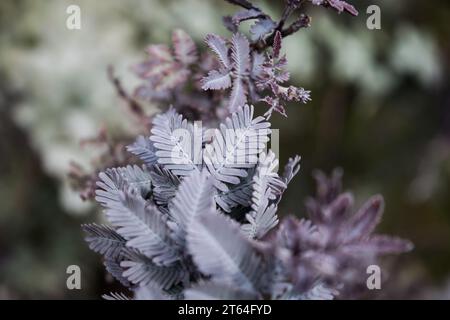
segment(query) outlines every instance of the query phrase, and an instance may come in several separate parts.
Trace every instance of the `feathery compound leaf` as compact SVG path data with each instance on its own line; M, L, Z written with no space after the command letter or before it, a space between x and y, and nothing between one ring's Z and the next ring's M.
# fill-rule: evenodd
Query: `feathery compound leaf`
M249 43L246 37L238 33L233 35L231 42L231 57L233 64L233 73L235 77L233 82L233 86L230 97L229 108L231 112L235 112L237 109L245 104L247 100L247 91L244 85L243 81L247 76L250 69L250 48Z
M253 173L246 172L250 175L239 184L231 188L227 191L223 192L218 192L214 197L216 204L223 210L228 213L236 206L241 205L247 207L251 205L251 200L253 189L252 190L253 178Z
M97 253L102 254L105 258L116 259L120 259L122 255L122 251L124 248L126 243L126 239L124 238L113 229L110 227L105 225L89 224L85 224L87 225L82 225L82 229L87 233L87 237L85 239L88 243L90 249Z
M230 95L228 109L229 107L230 112L235 112L247 102L247 91L244 85L242 80L239 78L235 78L233 82L233 86Z
M151 166L150 174L152 178L153 188L153 196L156 203L161 206L167 206L169 202L175 195L177 189L180 183L178 177L173 174L168 170L159 165Z
M202 143L202 130L195 124L188 123L182 116L176 113L174 109L170 109L166 114L156 116L153 122L152 135L149 139L154 142L154 145L157 150L156 155L158 158L158 163L163 165L166 169L170 170L173 174L180 176L185 176L190 174L194 171L198 170L197 164L201 163Z
M232 283L247 291L256 292L267 285L267 277L268 271L262 257L256 251L252 246L250 242L241 235L239 225L232 220L220 214L210 214L196 217L189 226L187 238L189 252L191 253L194 261L201 272L207 275L211 275L214 281L222 281L226 283Z
M208 281L197 284L190 288L185 291L185 295L186 299L191 300L255 300L259 298L258 295L253 292L245 291L241 289L237 286L231 286L226 283L217 282L213 281Z
M186 65L189 65L197 61L198 55L196 45L192 39L184 30L180 29L173 30L172 39L172 43L173 41L175 55L178 60L179 61Z
M252 79L256 81L258 79L263 75L263 64L265 63L266 59L265 55L261 53L255 52L252 55L252 62L251 75Z
M179 251L172 242L170 238L169 231L166 222L166 218L156 207L146 204L145 200L138 196L124 192L119 195L120 204L115 204L105 210L106 215L111 224L117 228L117 232L127 240L127 246L138 250L153 260L154 264L166 266L171 265L180 259Z
M278 224L278 218L276 214L277 209L276 205L269 205L269 200L275 200L277 195L281 194L286 187L285 183L281 180L276 172L278 161L271 150L267 155L263 153L260 155L259 164L256 173L253 178L253 187L252 202L251 206L252 210L246 217L249 224L243 225L242 228L243 232L250 238L262 238L267 232Z
M162 289L167 290L185 279L186 275L185 271L178 263L169 267L163 267L155 264L148 258L139 254L131 254L129 259L121 262L120 266L126 270L123 273L123 277L127 278L132 283L141 286L150 286L156 289Z
M105 267L109 274L110 274L125 287L130 287L132 286L128 279L123 276L123 274L125 270L124 268L120 266L120 262L124 260L121 260L130 254L129 253L133 250L131 249L126 249L125 247L124 252L125 253L121 259L105 259L104 264Z
M150 174L145 170L135 165L131 166L109 169L99 174L99 181L97 181L96 200L105 207L109 206L113 203L120 204L120 200L119 195L120 191L130 188L136 193L144 197L151 191L151 179Z
M140 194L144 198L151 190L151 177L149 173L145 168L141 168L136 165L132 166L128 165L130 166L125 167L117 168L117 171L125 182L127 186L133 190L136 194Z
M237 77L243 77L247 75L250 68L250 46L248 41L246 37L241 34L237 33L232 36L231 42L231 58L233 62L233 66Z
M245 105L230 117L226 119L224 123L220 125L220 130L216 128L212 143L205 146L204 155L204 162L213 178L214 186L223 192L230 190L226 184L236 185L240 183L240 178L245 178L247 175L247 169L253 167L257 162L257 157L265 147L266 142L269 140L268 136L270 132L270 123L266 121L263 117L258 117L252 120L254 111L253 106Z
M297 155L293 158L289 158L288 162L285 167L284 169L283 176L282 176L287 186L290 182L300 170L300 163L301 157Z
M205 41L210 48L217 56L220 62L225 69L230 69L231 65L228 54L228 48L227 48L225 40L221 37L217 35L213 34L208 34L205 39Z
M123 293L120 293L110 292L109 296L108 294L101 295L104 300L133 300L133 299L127 296Z
M222 90L230 87L231 85L231 79L230 75L226 70L222 73L218 71L214 70L213 70L208 73L208 76L204 77L201 82L202 82L202 89L205 90Z
M279 221L276 213L277 211L277 206L273 204L269 206L266 204L262 206L258 211L247 214L246 218L249 223L241 226L243 233L249 238L255 238L259 239L263 237L269 231L277 225ZM268 202L266 199L264 202Z
M184 247L187 229L193 218L198 215L203 214L207 215L215 213L215 205L213 199L211 179L208 176L206 172L195 172L190 176L185 178L181 183L175 197L169 207L169 215L171 219L176 224L169 224L169 225L173 232L173 237L178 244Z
M296 297L292 297L292 299L299 300L333 300L339 293L337 290L330 288L326 286L322 283L318 283L305 293Z
M149 140L151 139L146 138L143 136L139 136L134 143L128 146L127 147L127 151L128 151L133 154L140 158L147 166L151 166L156 164L157 163L156 150L153 145L152 141Z
M253 188L252 205L252 209L256 212L262 207L265 200L275 200L277 194L281 194L287 186L279 177L277 173L278 161L274 153L270 150L267 155L265 153L261 153L256 173L253 178Z
M251 39L254 41L258 41L262 39L268 34L274 30L277 25L271 18L267 17L260 19L256 22L250 27Z
M361 240L367 238L374 230L379 223L384 210L384 199L380 196L375 196L370 198L347 223L347 232L343 235L347 243L357 240Z

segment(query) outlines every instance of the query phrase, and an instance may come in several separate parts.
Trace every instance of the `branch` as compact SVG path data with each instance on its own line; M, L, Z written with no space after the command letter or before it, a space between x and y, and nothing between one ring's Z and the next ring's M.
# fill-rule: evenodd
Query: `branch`
M253 48L258 51L262 51L269 47L272 47L274 42L275 36L277 31L281 31L280 32L283 38L293 34L300 30L302 28L306 28L310 26L311 18L305 14L301 14L297 20L296 20L286 28L280 30L276 30L268 37L264 41L260 41L254 44Z

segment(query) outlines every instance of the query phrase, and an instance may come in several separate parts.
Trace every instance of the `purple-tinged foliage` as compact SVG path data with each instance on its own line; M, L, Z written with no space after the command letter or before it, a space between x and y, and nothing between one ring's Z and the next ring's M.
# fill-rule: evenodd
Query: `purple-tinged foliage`
M249 142L252 149L246 151L258 158L257 163L231 164L223 157L231 156L237 141L243 141L249 129L266 131L268 123L261 117L253 118L253 107L242 107L222 124L213 139L200 142L203 157L199 163L194 162L195 154L184 149L192 143L179 143L173 134L178 128L194 132L194 126L173 110L154 118L152 134L149 138L140 137L128 149L134 151L148 165L143 167L133 166L111 169L101 174L95 199L104 207L106 217L112 227L93 225L84 226L91 249L104 255L106 268L118 281L128 287L138 295L142 289L152 293L149 297L170 298L227 298L317 299L334 298L338 293L342 298L366 282L365 268L376 262L378 256L390 253L399 253L411 250L412 246L407 240L372 234L383 212L383 199L378 196L373 197L354 214L350 215L353 199L350 193L342 193L341 173L337 170L330 179L321 173L317 173L317 195L307 201L307 211L311 220L299 220L293 217L285 218L279 225L278 204L289 183L299 170L299 157L290 159L281 177L277 174L278 161L272 152L264 153L259 143ZM220 130L235 129L236 136L230 138L231 144L220 147L225 141ZM174 148L181 157L172 162L166 151ZM269 139L261 139L263 146Z
M315 173L318 193L305 204L310 220L287 217L281 220L277 213L279 204L287 188L300 169L300 156L290 158L282 174L278 175L278 160L272 151L266 150L271 131L269 119L274 111L286 115L286 102L307 103L310 99L310 91L288 84L287 57L281 53L283 38L309 26L310 20L301 10L306 1L285 0L282 18L277 21L247 0L227 0L243 9L224 19L225 26L234 34L228 40L213 34L206 35L205 41L211 52L201 52L190 37L182 30L175 30L172 36L173 46L152 45L147 48L148 59L135 67L135 72L144 82L132 96L127 94L116 77L109 73L119 95L150 132L150 136L140 136L126 148L128 157L110 147L114 161L105 162L103 167L116 166L99 173L95 198L103 208L109 226L93 224L83 226L90 248L104 256L106 270L119 282L134 294L134 299L325 299L357 297L357 289L366 284L366 266L376 263L380 255L412 250L412 244L406 240L373 233L383 214L384 204L381 196L372 197L352 215L353 197L351 193L342 193L342 173L336 170L330 178L319 172ZM358 14L351 5L339 0L310 0L314 4ZM166 111L151 118L145 116L141 103L146 101L156 102ZM255 115L253 104L263 101L270 107L263 117ZM250 40L240 32L241 21L255 20L250 29ZM129 294L111 293L105 299L129 300ZM144 166L133 165L137 158ZM93 179L88 179L92 193ZM204 120L201 127L195 120Z
M281 255L284 265L289 271L294 279L294 286L304 289L306 285L311 285L310 280L311 274L318 274L323 282L336 289L341 288L343 294L351 292L357 287L364 287L366 277L366 269L369 265L376 264L377 259L380 255L406 252L412 250L413 246L409 241L390 236L373 234L375 228L380 221L384 208L384 202L382 196L375 196L371 198L355 213L351 214L353 203L353 197L351 193L342 193L341 170L335 170L329 179L321 172L316 173L317 192L315 197L307 200L306 207L310 220L290 218L284 220L275 238L276 243L290 250L291 254L281 251Z

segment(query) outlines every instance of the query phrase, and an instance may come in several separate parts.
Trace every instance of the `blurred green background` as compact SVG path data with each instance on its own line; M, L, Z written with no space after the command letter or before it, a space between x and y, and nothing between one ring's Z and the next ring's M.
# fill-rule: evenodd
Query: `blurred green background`
M283 50L287 53L293 83L311 90L313 101L305 105L288 105L288 120L275 115L272 127L280 129L280 155L282 165L293 154L302 155L302 169L283 199L280 213L304 215L303 200L313 192L312 170L318 168L328 172L338 165L345 170L345 189L354 190L358 205L373 193L382 193L386 200L386 209L380 231L411 239L416 245L414 252L386 262L390 267L390 276L378 298L450 298L450 93L449 80L450 52L450 2L411 0L352 1L361 13L357 18L320 8L309 8L308 13L312 18L312 27L286 39ZM169 42L171 29L182 27L200 43L207 32L229 35L221 23L221 15L233 13L236 9L221 0L158 1L154 0L107 1L5 0L0 4L0 299L97 298L114 285L104 273L100 258L88 250L79 227L81 223L100 219L98 207L81 201L78 195L70 189L67 179L70 161L74 160L88 167L98 149L80 146L80 140L95 136L102 125L116 135L135 134L133 124L125 115L124 107L107 78L106 67L112 63L128 91L138 83L128 68L145 57L143 50L148 43ZM80 265L82 272L82 291L66 289L66 267L73 264ZM66 8L72 4L80 5L82 30L66 29ZM366 8L374 3L381 8L381 30L368 30ZM254 1L279 17L279 1Z

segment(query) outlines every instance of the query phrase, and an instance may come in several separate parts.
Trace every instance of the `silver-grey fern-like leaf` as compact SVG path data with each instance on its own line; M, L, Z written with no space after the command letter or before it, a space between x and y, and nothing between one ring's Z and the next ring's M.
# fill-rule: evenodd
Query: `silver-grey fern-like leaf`
M151 166L157 164L156 150L153 143L150 139L143 136L138 136L134 143L128 146L126 150L135 155L141 159L147 166Z
M250 68L250 46L248 41L246 37L241 34L237 33L232 36L231 42L231 59L233 63L233 70L234 77L233 86L230 96L229 109L231 112L235 112L237 109L245 104L247 100L247 91L244 85L244 79L248 76Z
M250 68L250 46L247 38L243 34L237 33L232 36L231 42L231 58L233 62L235 72L237 77L243 77L247 75Z
M266 63L266 58L264 54L256 52L255 51L252 55L252 65L250 74L253 80L258 80L263 74L263 72L264 68L263 68L265 61Z
M289 184L290 182L300 170L300 163L301 157L297 155L295 157L291 158L289 158L288 162L285 166L283 174L283 178L286 184Z
M134 300L123 293L111 292L108 294L103 294L102 297L105 300Z
M120 192L119 197L119 201L110 202L106 207L105 214L111 224L117 228L117 232L124 237L127 241L126 245L131 248L135 248L153 260L157 265L170 266L180 259L180 254L175 244L171 241L169 229L166 223L167 217L162 214L155 206L149 204L141 197L129 191L127 192Z
M123 250L126 244L126 239L119 234L112 228L108 226L104 225L90 224L85 224L87 225L82 225L82 229L87 233L87 237L85 238L89 245L89 248L95 252L101 254L106 258L113 259L120 259L123 254Z
M173 109L171 109L164 114L156 116L153 121L150 140L154 143L154 147L157 149L156 154L158 158L158 163L162 165L176 175L181 176L185 176L190 174L194 171L199 171L198 167L201 163L202 144L203 132L196 124L189 123Z
M339 291L335 289L329 287L320 282L319 282L306 292L300 295L291 297L290 299L293 300L334 300L334 299L339 293Z
M260 156L258 166L255 174L253 177L253 188L251 208L252 210L245 216L249 224L242 225L242 230L247 237L252 238L261 238L269 231L278 224L278 218L276 214L277 206L274 204L269 205L269 202L275 200L277 195L281 193L286 187L284 183L279 177L276 171L278 165L278 161L271 150L267 155L263 152Z
M273 204L269 205L265 202L269 202L265 199L264 202L260 208L256 212L248 213L246 216L248 223L241 226L242 231L247 237L252 238L261 238L269 232L273 228L278 224L279 220L277 214L277 206Z
M141 254L131 254L129 260L125 260L120 263L120 266L125 269L122 276L132 283L141 286L150 286L154 288L167 290L186 279L186 274L185 270L179 264L175 264L169 267L160 266L155 264L152 260Z
M123 286L127 287L131 287L132 285L128 280L128 279L123 276L123 274L125 270L124 268L120 266L121 260L130 254L126 254L120 259L110 259L108 258L104 260L104 265L109 274L113 276L113 278L120 282ZM132 252L125 249L124 252Z
M223 210L228 213L232 211L232 209L239 205L241 205L248 208L251 204L251 200L253 189L252 187L253 183L253 176L252 169L249 169L247 178L243 179L240 184L231 187L228 191L222 192L219 191L214 197L216 204Z
M263 202L265 199L270 200L274 200L277 194L280 194L286 187L285 183L280 179L277 173L278 161L274 153L270 150L267 154L263 153L260 154L258 166L256 170L256 173L253 177L253 185L252 206L252 210L256 212L263 207Z
M265 36L273 31L277 25L270 17L265 17L257 20L250 28L251 39L254 41L258 41L264 38Z
M262 117L253 118L254 110L253 106L245 105L226 119L224 123L220 125L220 129L216 129L212 142L206 145L204 151L204 162L213 178L214 186L221 191L225 192L229 190L227 184L236 185L240 183L242 178L247 177L247 169L255 166L257 162L257 157L263 150L269 138L270 130L270 124Z
M215 213L215 205L211 191L213 189L211 180L208 176L207 172L195 172L188 177L184 178L179 187L175 197L169 205L169 215L173 223L169 222L169 226L172 230L172 238L181 246L185 246L185 240L188 227L195 216L202 214L208 215Z
M144 197L151 189L151 176L145 168L141 168L136 165L131 166L109 169L99 174L99 180L97 183L98 188L96 191L96 200L103 205L107 205L111 201L119 201L119 195L120 191L130 188L136 193Z
M247 102L247 98L246 97L247 91L243 83L243 80L239 78L235 78L233 82L233 86L230 94L229 103L229 109L231 112L235 112L238 108L242 106Z
M167 206L169 202L175 195L180 182L179 178L170 171L166 169L160 165L154 165L151 169L150 174L152 179L153 187L153 196L156 203L160 206Z
M231 285L228 283L219 282L215 281L206 281L197 284L186 290L185 291L185 298L189 300L255 300L261 297L253 292L246 291L241 289L240 287Z
M205 90L221 90L229 88L231 85L231 78L229 72L227 71L220 72L216 70L213 70L208 73L208 76L204 77L201 82L202 84L202 89Z
M150 174L145 167L140 167L136 165L127 165L129 166L116 168L117 172L121 175L122 179L126 182L127 186L133 189L136 194L140 194L144 198L151 190L152 180Z
M212 277L213 281L222 281L237 285L244 290L255 293L266 286L268 281L266 265L261 255L255 250L250 241L245 238L240 232L240 228L237 223L221 214L198 215L189 226L187 238L188 248L192 256L195 263L201 272Z
M231 69L231 64L228 53L228 49L225 40L221 37L217 35L213 34L208 34L205 39L205 41L210 48L217 56L223 68L227 69Z

